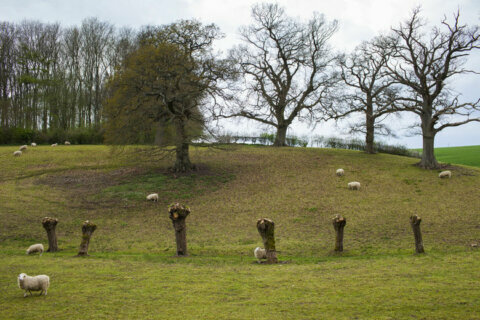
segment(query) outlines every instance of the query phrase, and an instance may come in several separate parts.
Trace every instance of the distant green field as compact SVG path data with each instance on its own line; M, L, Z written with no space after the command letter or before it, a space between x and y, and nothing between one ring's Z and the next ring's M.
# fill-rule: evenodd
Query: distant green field
M480 167L480 145L475 146L450 147L440 148L435 148L435 154L438 161L446 163L457 164L461 164L471 166ZM415 149L421 153L422 149Z

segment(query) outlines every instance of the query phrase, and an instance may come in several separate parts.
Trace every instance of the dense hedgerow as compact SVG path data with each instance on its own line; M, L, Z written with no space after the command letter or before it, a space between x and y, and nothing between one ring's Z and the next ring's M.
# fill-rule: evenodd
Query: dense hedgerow
M86 128L79 128L67 130L57 129L51 130L44 132L36 130L20 128L0 128L0 144L28 144L35 141L38 144L43 144L62 143L67 140L74 144L102 144L104 141L104 134L102 129Z

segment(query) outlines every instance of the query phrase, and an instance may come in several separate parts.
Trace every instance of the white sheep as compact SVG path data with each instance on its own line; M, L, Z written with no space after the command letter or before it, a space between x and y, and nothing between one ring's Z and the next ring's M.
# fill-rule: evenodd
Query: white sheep
M446 170L448 171L443 171L439 173L439 178L451 178L451 171Z
M31 145L32 147L36 147L38 145L34 142L32 142Z
M15 150L13 154L16 158L17 157L22 155L22 151L18 150L16 152Z
M339 176L343 176L345 174L344 169L340 169L342 168L336 170L336 175Z
M66 145L70 145L71 143L69 141L65 141L64 145L65 144Z
M359 190L361 185L359 182L354 182L356 181L348 183L348 188L351 190Z
M24 298L29 292L31 296L32 295L31 291L41 291L40 294L44 293L44 295L47 295L47 290L50 284L49 277L46 275L29 276L25 273L21 273L18 277L17 281L19 288L25 290Z
M51 147L55 147L59 145L56 143L55 143L51 145Z
M153 201L158 202L158 199L159 197L157 193L152 193L154 194L150 194L145 198L149 201Z
M261 264L261 259L266 259L266 250L262 248L258 247L254 250L254 255L257 259L259 264L260 262Z
M19 150L22 151L26 150L27 149L27 145L23 145L21 146L20 146Z
M43 254L44 250L44 246L41 244L33 244L35 245L31 245L26 251L26 254L31 254L39 252L41 256Z

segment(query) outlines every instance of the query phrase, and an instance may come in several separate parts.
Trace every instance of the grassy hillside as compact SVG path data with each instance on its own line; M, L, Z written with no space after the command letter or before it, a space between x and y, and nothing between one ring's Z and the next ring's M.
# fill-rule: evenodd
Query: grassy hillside
M449 147L441 148L435 148L435 155L438 161L446 163L467 165L469 166L480 167L480 145L476 146ZM422 149L416 149L417 151L422 152Z
M361 152L329 149L280 148L245 146L227 150L194 149L191 156L200 169L191 176L173 175L167 171L168 162L146 152L131 148L115 153L105 146L61 146L30 149L19 158L12 157L15 147L0 147L0 257L1 319L80 319L86 316L98 319L164 318L169 319L410 319L479 319L480 251L470 245L480 242L480 198L478 194L480 170L452 167L453 177L448 180L439 180L437 171L424 171L413 165L417 159L382 154L368 155ZM262 243L256 228L256 220L262 217L274 219L279 260L286 263L271 265L256 264L252 250ZM187 221L187 233L190 257L175 258L174 233L166 209L174 200L190 205L192 212ZM40 222L45 215L59 218L57 230L61 252L40 256L25 256L25 250L30 244L41 242L47 245L46 234ZM24 298L15 281L20 272L31 274L47 274L52 278L48 296ZM86 218L99 225L92 238L89 258L75 258L81 238L81 224ZM343 254L333 254L334 234L331 219L336 213L347 217ZM426 255L414 255L413 235L409 223L412 213L423 217L422 226ZM152 192L160 193L159 203L145 202L145 195ZM362 190L348 191L348 181L361 181ZM335 169L345 168L345 177L335 177Z

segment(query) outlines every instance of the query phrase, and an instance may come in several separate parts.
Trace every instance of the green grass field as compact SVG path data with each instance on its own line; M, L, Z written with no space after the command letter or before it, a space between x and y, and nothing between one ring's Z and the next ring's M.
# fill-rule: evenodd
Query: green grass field
M223 150L197 148L192 151L192 159L200 168L192 176L174 175L167 170L168 161L132 147L119 151L103 146L60 146L56 148L43 146L29 149L22 157L13 158L14 147L0 147L0 289L0 319L7 319L418 319L480 319L480 250L470 245L480 243L480 170L463 167L451 167L452 179L438 179L438 171L424 171L413 165L418 159L382 154L370 155L355 151L308 148L280 148L245 146ZM280 265L256 264L253 249L262 245L255 221L262 217L273 218ZM192 212L186 221L190 257L176 258L173 228L166 207L175 200L189 205ZM27 257L24 250L31 244L40 242L47 246L46 234L41 225L41 219L47 215L59 218L58 233L60 252ZM47 274L52 279L48 295L23 298L23 292L17 287L16 278L22 272L32 275ZM90 242L89 257L75 258L81 239L81 223L88 219L99 225ZM336 213L346 217L344 252L340 255L333 252L335 234L330 220ZM408 217L413 214L420 214L426 254L416 255ZM145 195L158 191L161 201L154 203L145 201ZM346 184L351 181L362 182L361 191L349 191ZM345 177L336 177L335 170L341 167L345 169Z
M468 166L480 167L480 145L476 146L449 147L439 148L435 148L435 155L438 161L446 163L467 165ZM422 149L416 149L417 151L422 152Z

